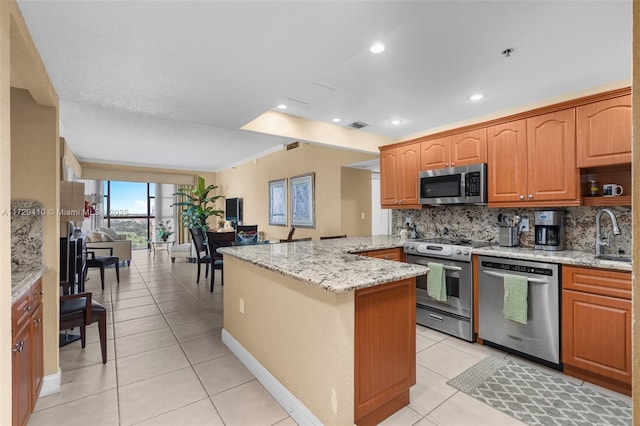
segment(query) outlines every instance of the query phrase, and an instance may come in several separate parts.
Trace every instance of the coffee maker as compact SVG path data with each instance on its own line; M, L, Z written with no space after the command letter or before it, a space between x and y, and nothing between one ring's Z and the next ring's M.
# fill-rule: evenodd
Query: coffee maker
M534 211L535 240L534 249L554 251L564 250L565 228L565 211L561 210L548 210L544 211Z

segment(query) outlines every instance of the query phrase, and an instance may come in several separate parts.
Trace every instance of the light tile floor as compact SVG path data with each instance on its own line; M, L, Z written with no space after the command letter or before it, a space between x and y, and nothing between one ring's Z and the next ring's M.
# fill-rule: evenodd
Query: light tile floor
M135 251L131 267L120 267L120 285L116 284L114 269L107 269L105 291L101 291L98 270L90 270L86 289L108 307L108 361L105 366L101 362L97 325L88 328L86 349L81 349L79 341L61 348L62 389L60 393L39 399L29 425L170 425L275 425L284 426L296 424L221 341L223 312L222 291L217 272L215 291L211 294L203 271L200 284L195 284L196 266L179 259L173 265L162 251L155 258L146 251ZM417 325L417 383L411 390L411 404L384 421L383 425L491 425L522 425L522 423L448 386L446 382L491 354L511 356L488 347L469 343ZM593 387L629 401L628 397Z

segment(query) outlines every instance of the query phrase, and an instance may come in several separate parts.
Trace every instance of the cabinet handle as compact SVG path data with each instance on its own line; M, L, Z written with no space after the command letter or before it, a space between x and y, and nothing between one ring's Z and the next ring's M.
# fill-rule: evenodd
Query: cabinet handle
M525 199L524 195L521 195L519 196L520 200L524 200Z
M456 164L452 162L451 164L451 168L452 167Z
M384 255L383 258L385 259L389 259L389 256L388 255Z
M41 295L44 295L45 294L44 290L42 290L38 293Z
M24 311L31 312L32 308L32 305L28 305L27 307L23 308Z
M41 323L42 322L42 318L38 318L34 320L34 324L37 325Z
M14 348L12 348L12 352L23 352L24 348L24 341L23 339L20 343L16 344Z
M528 197L529 199L533 199L533 195L531 194L529 194Z

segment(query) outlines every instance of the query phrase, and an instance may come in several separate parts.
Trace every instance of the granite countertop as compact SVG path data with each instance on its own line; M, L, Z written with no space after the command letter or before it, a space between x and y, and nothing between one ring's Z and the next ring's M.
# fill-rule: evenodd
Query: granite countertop
M423 275L428 272L428 268L418 265L379 259L352 254L364 251L403 247L403 242L399 237L389 236L373 236L317 241L304 241L288 243L227 247L218 250L222 253L252 263L256 265L308 283L317 285L333 293L341 293Z
M12 298L12 303L15 303L20 297L24 295L35 282L42 277L42 276L47 267L40 265L42 266L24 267L14 267L11 272L12 282L11 294Z
M623 271L632 271L632 263L628 262L597 259L594 254L589 252L568 250L558 251L553 251L535 250L531 248L519 247L512 247L490 246L489 247L475 248L471 251L474 254L535 261L555 263L570 265L609 269Z

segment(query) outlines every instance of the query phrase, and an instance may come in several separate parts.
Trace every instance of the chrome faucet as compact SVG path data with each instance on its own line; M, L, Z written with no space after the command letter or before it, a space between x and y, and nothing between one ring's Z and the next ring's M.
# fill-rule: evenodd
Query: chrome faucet
M595 252L596 256L604 254L604 248L609 246L610 240L610 233L607 234L606 238L602 238L601 225L601 218L603 213L607 213L610 217L612 222L613 230L614 235L620 235L620 229L619 229L615 215L611 209L607 208L603 208L597 212L596 217L596 231Z

